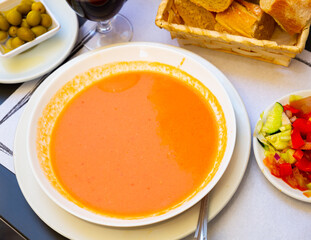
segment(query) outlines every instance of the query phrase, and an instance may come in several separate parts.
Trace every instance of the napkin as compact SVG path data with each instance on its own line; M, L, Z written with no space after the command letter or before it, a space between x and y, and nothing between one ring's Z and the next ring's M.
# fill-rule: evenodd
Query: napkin
M0 105L0 163L12 172L15 173L14 167L13 154L14 143L15 133L17 128L18 122L24 110L25 106L32 94L40 84L49 74L49 73L45 75L31 81L23 83L15 92ZM97 24L93 22L87 21L80 27L79 31L78 38L75 45L67 59L63 63L79 55L88 51L88 49L85 45L91 38L94 34L96 25Z

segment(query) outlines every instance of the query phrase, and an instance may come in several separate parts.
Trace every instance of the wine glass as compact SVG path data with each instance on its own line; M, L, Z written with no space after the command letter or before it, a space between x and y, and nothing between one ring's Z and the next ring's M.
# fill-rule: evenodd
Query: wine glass
M131 24L127 18L122 15L118 13L126 0L66 0L69 5L73 8L78 15L91 21L97 22L96 30L97 32L87 45L88 48L93 49L98 47L120 42L127 42L131 40L133 33L133 29Z

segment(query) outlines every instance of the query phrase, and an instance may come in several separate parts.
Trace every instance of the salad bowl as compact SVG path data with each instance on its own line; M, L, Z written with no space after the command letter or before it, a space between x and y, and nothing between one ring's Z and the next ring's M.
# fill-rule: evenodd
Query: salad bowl
M289 138L288 141L290 147L287 146L286 149L282 149L282 147L276 143L270 144L272 142L265 142L267 138L271 137L275 134L280 133L280 131L275 132L274 129L269 129L271 135L268 134L268 137L263 137L262 133L264 124L263 122L267 120L269 113L272 113L278 107L280 107L283 115L284 115L286 111L286 106L284 109L284 106L289 104L290 100L296 96L299 96L303 98L311 96L311 90L306 90L302 91L294 92L283 97L277 100L272 104L265 109L257 123L254 131L253 142L253 148L256 160L259 167L265 177L269 180L272 185L285 194L293 198L306 202L311 202L311 193L310 189L300 189L294 188L287 183L288 178L283 176L287 175L286 170L278 168L278 169L275 173L274 169L270 170L265 163L266 158L267 160L270 153L275 162L279 161L279 159L284 157L285 151L288 156L287 151L293 153L300 149L293 147L295 145L292 134L293 124L294 120L292 119L288 123L289 119L286 120L282 119L283 123L282 128L284 125L284 121L291 126L289 129L283 129L281 132L287 134L286 131L289 133L289 136L283 136L283 138ZM293 162L287 159L284 165L290 166L291 169L287 168L290 172L296 168L298 160L292 158ZM269 147L265 146L266 143L268 143ZM307 184L308 188L311 184ZM284 160L280 160L282 162Z

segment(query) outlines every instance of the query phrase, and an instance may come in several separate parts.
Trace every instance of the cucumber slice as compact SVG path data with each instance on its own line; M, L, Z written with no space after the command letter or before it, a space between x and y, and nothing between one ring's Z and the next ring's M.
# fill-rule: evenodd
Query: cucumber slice
M293 164L297 161L294 157L295 150L291 149L288 149L285 154L288 156L286 157L288 158L284 159L287 163Z
M268 141L275 149L280 150L287 148L291 139L291 130L285 130L287 131L277 133L277 134L270 135L265 138L268 140Z
M269 148L268 144L267 144L263 142L258 138L257 139L257 140L261 146L262 146L264 150L268 151L269 149Z
M272 134L278 132L280 127L282 126L282 119L283 107L280 103L276 102L273 107L268 113L266 121L263 126L262 129L263 132L268 134Z

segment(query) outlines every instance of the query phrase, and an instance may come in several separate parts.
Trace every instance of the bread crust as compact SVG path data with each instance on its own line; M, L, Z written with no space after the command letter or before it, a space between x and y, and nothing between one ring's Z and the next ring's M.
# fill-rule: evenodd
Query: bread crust
M260 0L260 6L267 14L271 15L280 26L288 33L293 35L293 34L302 32L303 28L307 26L310 22L311 18L311 0Z
M234 0L190 0L197 5L202 7L209 11L214 12L220 12L224 11L230 6L233 1Z
M174 0L174 3L177 10L179 14L183 20L185 24L185 25L204 29L213 30L216 23L216 21L214 15L206 9L195 4L189 0Z
M251 38L262 39L270 39L274 31L275 23L272 17L263 12L259 6L243 0L238 0L233 2L229 8L226 11L216 14L216 21L226 29L228 29L232 32L236 32L243 36Z

